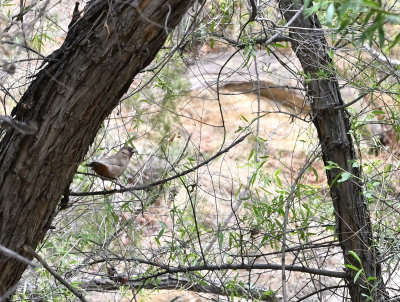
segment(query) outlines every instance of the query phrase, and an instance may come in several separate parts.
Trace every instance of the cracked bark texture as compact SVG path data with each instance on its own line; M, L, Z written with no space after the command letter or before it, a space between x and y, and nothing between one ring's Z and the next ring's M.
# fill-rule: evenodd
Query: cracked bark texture
M313 122L317 130L322 150L322 155L325 166L330 161L338 164L341 169L334 169L326 171L335 212L336 230L344 256L344 262L360 268L360 264L348 253L353 250L360 258L367 277L376 277L377 281L371 281L368 288L361 275L355 284L354 279L357 272L353 270L348 270L347 282L352 301L370 301L367 297L372 296L374 301L379 301L387 299L384 288L378 256L374 243L369 211L362 190L361 173L359 168L352 165L357 159L350 131L349 115L346 109L335 109L335 107L344 105L332 64L333 63L327 52L327 42L318 19L314 14L306 18L301 14L291 25L289 32L292 48L299 60L306 76L307 95L311 105ZM280 10L286 21L290 20L303 5L303 1L296 1L280 0L279 4ZM355 176L341 183L335 182L343 170Z
M6 134L0 143L0 244L30 258L22 249L25 244L35 248L45 235L64 189L70 183L79 164L83 160L103 121L111 112L132 82L135 75L151 62L165 41L168 33L177 25L193 1L181 0L151 0L113 1L93 0L86 6L84 16L71 28L63 45L51 57L45 68L40 71L12 113L20 121L36 121L39 131L34 135L22 135L13 130ZM26 267L24 264L0 254L0 297L17 283Z

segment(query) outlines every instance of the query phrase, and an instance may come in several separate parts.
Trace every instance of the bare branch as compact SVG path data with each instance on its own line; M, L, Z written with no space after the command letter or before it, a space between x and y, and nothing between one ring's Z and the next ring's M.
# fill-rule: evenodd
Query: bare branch
M34 256L43 266L51 275L66 287L79 299L83 302L89 302L84 297L82 293L76 289L70 284L60 275L53 269L47 264L48 263L28 245L24 245L24 250L28 252Z
M254 21L257 15L257 8L256 4L254 0L249 0L251 7L251 14L249 19L249 23L250 22Z
M243 263L239 264L232 264L210 265L203 265L184 267L171 268L166 266L158 265L166 271L155 274L153 277L160 276L168 273L172 274L177 273L181 273L206 270L209 271L234 270L242 269L245 270L253 270L257 269L266 270L268 269L273 270L282 270L283 267L282 264L260 263L252 263L248 264ZM345 272L332 271L301 266L290 265L286 265L285 269L289 271L295 271L337 278L345 278L348 274ZM144 277L143 279L148 279L148 277Z
M116 257L118 258L101 259L90 262L88 265L96 264L108 261L122 261L140 263L152 266L158 267L164 270L163 272L159 272L151 276L153 278L167 274L184 273L196 271L205 271L240 270L238 269L246 270L282 270L282 264L260 263L248 263L211 265L209 264L205 265L172 267L144 259L134 258L124 258ZM338 278L344 278L347 276L347 272L332 271L302 266L290 265L286 265L285 269L289 271L294 271L301 272L323 276ZM148 276L138 279L133 279L136 281L148 280L150 277ZM77 269L81 268L83 266L78 266Z
M24 257L12 250L7 248L2 245L0 245L0 252L9 257L16 259L21 262L25 264L30 265L34 267L40 267L37 264Z
M90 192L71 192L69 196L87 196L106 195L118 193L130 192L134 191L143 190L166 183L172 180L183 176L192 172L209 163L223 154L227 152L232 148L243 141L247 136L252 133L248 133L243 136L224 149L218 152L214 155L208 159L192 168L170 177L145 185L130 187L118 190L117 189L104 191Z
M285 212L283 226L282 247L281 251L282 253L281 257L282 265L282 286L283 298L285 302L288 301L286 283L286 276L285 272L286 268L286 250L287 230L288 220L290 208L294 198L294 194L298 184L303 175L311 164L315 161L320 154L316 149L318 148L318 144L309 154L306 159L303 168L299 172L292 186L291 185L291 190L286 201Z
M312 296L322 292L325 291L336 290L340 288L344 288L347 286L345 285L335 285L337 286L324 287L319 290L313 292L303 297L302 297L295 302L298 302L303 301Z
M400 66L400 60L395 59L386 57L386 56L380 53L376 50L369 46L365 44L363 47L367 52L371 54L371 55L375 57L373 58L378 60L382 63L384 63L396 66Z
M12 128L16 129L19 132L23 134L30 135L34 134L37 132L38 128L35 122L33 121L28 122L28 123L20 121L14 119L10 116L0 116L0 128L2 128L8 130Z

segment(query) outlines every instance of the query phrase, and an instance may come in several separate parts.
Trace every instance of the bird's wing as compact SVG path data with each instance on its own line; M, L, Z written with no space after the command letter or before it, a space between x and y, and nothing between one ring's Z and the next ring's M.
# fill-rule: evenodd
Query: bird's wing
M124 167L125 166L125 162L124 159L119 156L113 155L112 156L99 160L98 161L98 162L109 165L112 165Z

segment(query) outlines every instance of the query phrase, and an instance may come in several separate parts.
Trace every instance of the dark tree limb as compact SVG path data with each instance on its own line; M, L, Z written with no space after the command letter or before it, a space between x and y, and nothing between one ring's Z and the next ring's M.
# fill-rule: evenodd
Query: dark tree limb
M297 300L296 301L296 302L300 302L305 300L313 296L325 291L335 291L339 289L339 288L343 288L346 286L344 285L335 285L337 286L324 287L311 293L306 295L302 297Z
M283 267L282 264L264 263L243 263L239 264L229 264L211 265L209 264L193 266L181 267L172 267L153 264L159 267L164 270L155 274L151 277L156 277L167 274L182 273L197 271L204 271L202 270L211 271L234 270L257 270L255 269L264 270L282 270ZM308 267L304 266L289 265L285 265L285 269L288 271L294 271L324 276L338 278L345 278L349 275L345 272L333 271ZM141 278L144 280L148 279L148 277Z
M293 27L289 29L289 34L293 51L295 52L307 77L306 82L313 118L313 122L317 130L322 150L322 156L326 166L331 162L337 163L339 168L326 170L336 219L336 231L343 251L345 264L350 264L361 269L360 264L349 252L354 251L361 260L362 265L366 278L360 277L354 282L357 271L350 269L346 279L352 301L367 301L369 296L375 301L387 300L377 252L374 243L371 223L366 201L362 191L362 177L360 169L352 164L357 160L350 130L349 115L344 106L339 87L332 65L332 61L327 52L328 45L317 16L313 14L307 18L302 14L292 22ZM294 15L304 6L303 1L279 0L279 6L282 14L287 21L292 20ZM336 181L343 171L350 173L353 177L340 183ZM370 277L377 278L375 280L366 281Z

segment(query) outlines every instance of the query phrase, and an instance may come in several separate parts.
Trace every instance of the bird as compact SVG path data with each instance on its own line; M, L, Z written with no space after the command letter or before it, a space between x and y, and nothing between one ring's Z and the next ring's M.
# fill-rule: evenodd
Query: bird
M128 166L130 159L134 153L138 153L136 149L131 147L126 146L121 148L117 153L111 156L103 158L97 161L91 162L85 166L91 167L96 174L102 177L107 179L114 180L121 176L124 172Z
M79 4L81 3L77 2L75 3L75 7L73 12L71 21L68 26L68 29L70 29L76 22L81 16L81 14L79 10Z

